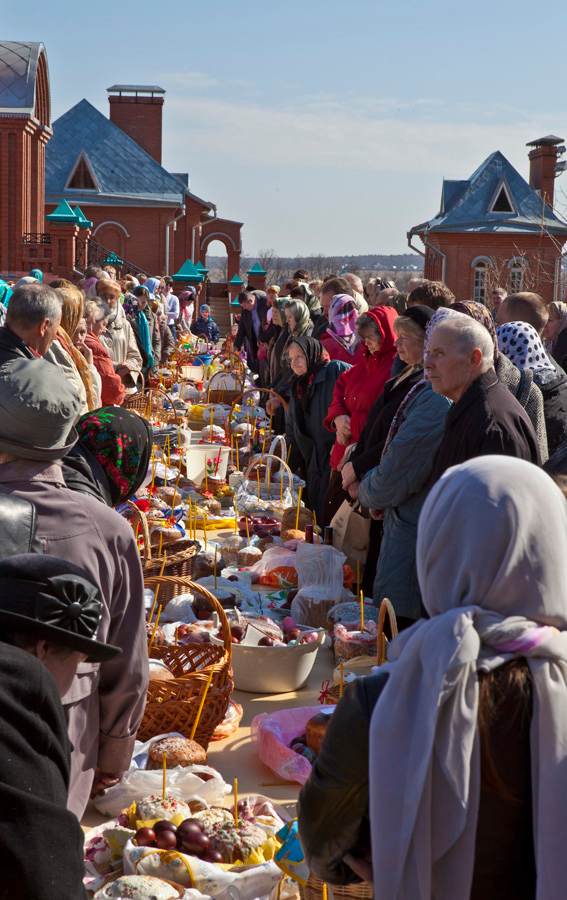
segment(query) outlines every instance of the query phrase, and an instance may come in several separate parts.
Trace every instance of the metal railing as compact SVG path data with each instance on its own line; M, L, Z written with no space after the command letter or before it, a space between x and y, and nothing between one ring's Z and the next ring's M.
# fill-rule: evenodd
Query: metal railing
M75 261L74 267L77 272L84 273L85 269L90 265L102 268L112 251L96 242L92 238L87 240L76 238ZM122 260L121 264L114 264L119 273L128 272L135 274L139 272L151 277L151 274L139 266L132 263L126 260Z
M51 245L52 242L50 233L25 233L23 237L23 244L30 244Z

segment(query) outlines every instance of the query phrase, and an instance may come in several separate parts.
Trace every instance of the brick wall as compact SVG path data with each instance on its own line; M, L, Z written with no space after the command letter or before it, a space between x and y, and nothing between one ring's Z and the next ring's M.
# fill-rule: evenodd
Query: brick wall
M109 95L110 109L110 120L122 130L160 164L162 160L162 110L164 101L162 96L151 96Z

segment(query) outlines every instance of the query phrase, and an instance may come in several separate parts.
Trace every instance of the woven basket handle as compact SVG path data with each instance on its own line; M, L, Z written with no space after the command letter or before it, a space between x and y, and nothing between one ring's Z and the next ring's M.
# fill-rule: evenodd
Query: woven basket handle
M187 578L172 576L153 576L144 578L144 583L145 587L152 587L161 584L178 584L194 594L198 594L204 597L208 601L212 608L217 614L220 620L223 637L223 646L229 657L230 661L232 657L232 639L229 622L223 607L210 591Z
M273 390L266 388L255 387L242 392L232 403L228 420L227 431L227 435L229 439L232 432L232 415L236 406L242 403L242 400L247 396L258 392L262 393L266 393L271 397L278 399L287 413L289 409L288 404L283 397Z
M398 633L397 622L395 612L392 604L388 598L384 598L380 606L379 616L377 630L377 665L380 666L386 661L386 644L384 634L384 626L386 613L388 613L392 635L394 638Z
M147 517L144 512L137 507L132 501L128 500L127 502L129 507L133 510L135 521L141 523L144 540L144 544L143 553L145 562L149 562L152 558L151 552L150 535Z
M288 487L291 493L293 493L293 473L285 460L272 454L267 453L265 454L259 454L251 458L251 459L243 475L243 481L248 480L249 482L251 472L257 465L261 465L265 460L272 459L277 461L286 470L288 477ZM267 474L266 476L266 483L267 481Z

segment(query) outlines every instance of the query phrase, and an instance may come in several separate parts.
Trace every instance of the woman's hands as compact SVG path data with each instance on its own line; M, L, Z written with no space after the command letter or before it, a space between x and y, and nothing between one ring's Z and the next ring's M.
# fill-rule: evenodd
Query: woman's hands
M353 464L350 462L346 462L342 469L342 485L344 490L348 490L348 489L357 479Z
M93 354L91 349L83 342L76 342L75 346L83 356L89 365L93 365Z
M266 406L266 412L271 415L281 406L281 402L276 398L272 398L267 401Z
M334 423L337 433L337 438L340 444L347 444L351 438L350 425L350 416L343 414L338 416L334 419Z

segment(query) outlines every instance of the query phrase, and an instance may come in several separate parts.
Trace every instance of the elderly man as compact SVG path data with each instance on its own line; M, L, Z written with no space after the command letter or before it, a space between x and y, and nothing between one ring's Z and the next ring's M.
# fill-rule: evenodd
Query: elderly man
M80 819L90 796L117 782L130 763L135 737L143 715L148 678L148 666L142 569L133 532L126 520L99 501L66 488L60 461L78 440L73 426L80 400L65 377L49 361L22 359L12 360L0 369L0 493L15 496L34 504L37 514L39 539L46 553L82 567L100 589L104 605L97 639L124 648L123 653L106 663L81 662L77 675L63 699L73 749L68 806Z
M448 413L444 433L433 464L431 483L437 480L446 469L476 456L493 454L510 455L540 464L540 457L537 439L532 423L522 407L508 389L499 381L493 368L494 345L487 329L476 321L459 317L443 321L432 330L424 363L424 367L434 390L454 402Z
M40 358L47 353L56 334L61 321L62 298L49 286L33 282L16 289L10 299L5 325L0 330L0 365L17 358Z

